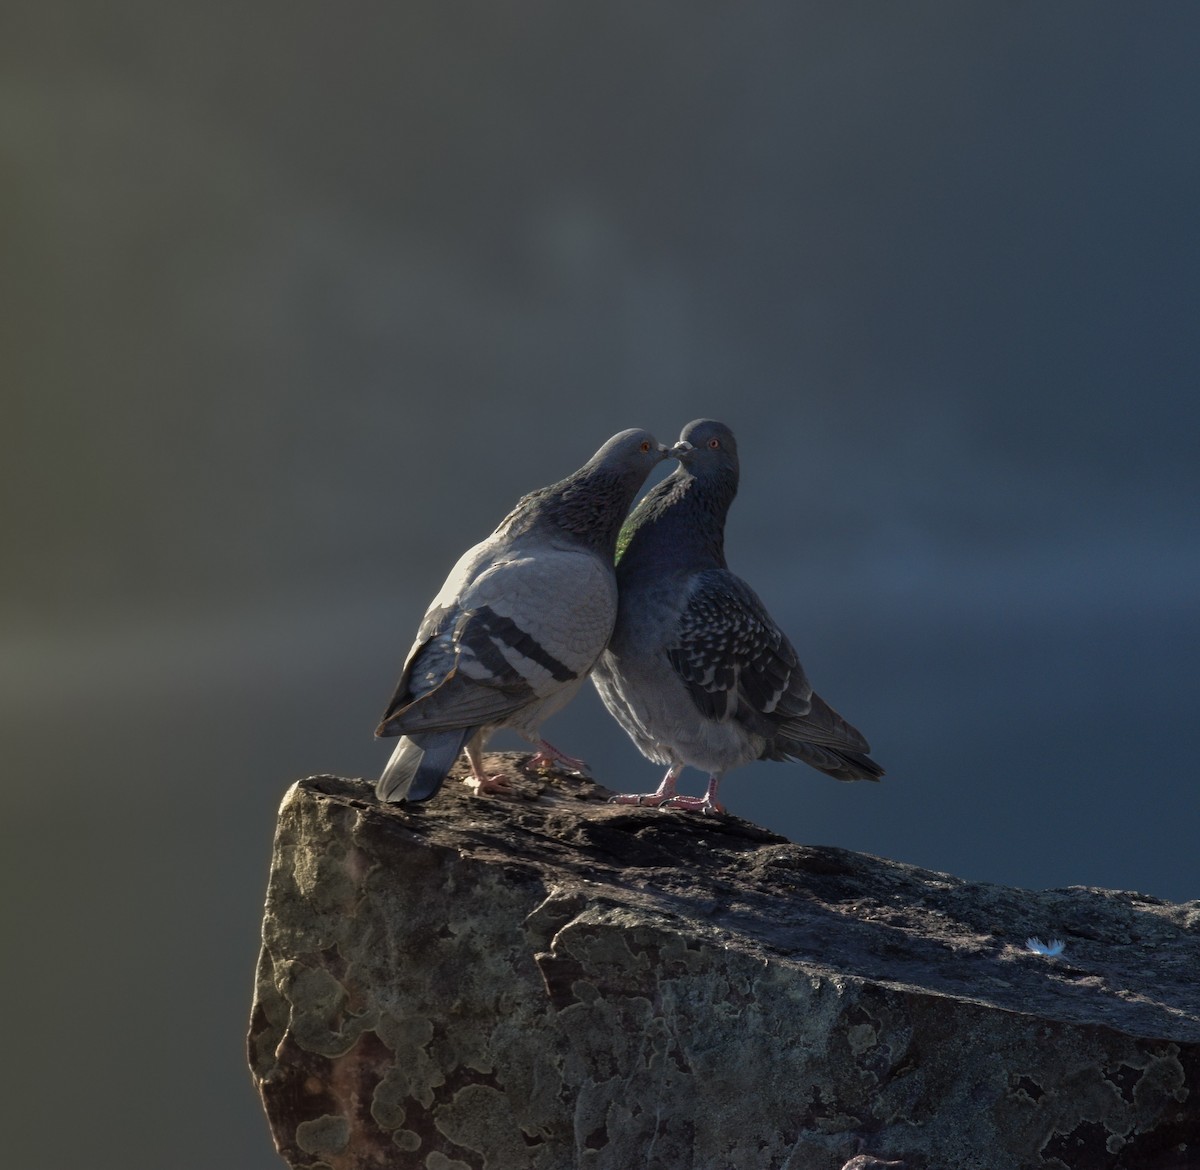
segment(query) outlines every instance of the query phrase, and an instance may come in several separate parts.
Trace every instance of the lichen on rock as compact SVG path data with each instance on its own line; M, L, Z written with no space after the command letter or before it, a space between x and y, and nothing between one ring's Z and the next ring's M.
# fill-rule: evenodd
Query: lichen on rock
M607 790L577 778L529 773L522 757L500 754L488 763L512 773L512 798L478 798L451 784L428 806L379 805L365 782L318 776L292 786L279 813L249 1041L250 1062L280 1154L296 1170L420 1167L424 1170L623 1170L632 1165L729 1170L840 1170L843 1166L902 1165L912 1170L1179 1170L1200 1165L1200 906L1087 888L1034 892L976 883L843 850L793 844L748 822L604 804ZM1024 939L1035 933L1066 940L1061 957L1030 954Z

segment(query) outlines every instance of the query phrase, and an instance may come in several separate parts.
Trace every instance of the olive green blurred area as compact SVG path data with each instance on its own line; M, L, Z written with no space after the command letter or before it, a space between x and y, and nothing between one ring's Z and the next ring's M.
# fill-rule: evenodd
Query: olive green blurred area
M1034 887L1091 884L1197 898L1197 657L1200 207L1196 6L867 4L250 4L38 3L8 5L0 18L0 703L4 758L8 1163L29 1170L75 1167L271 1170L275 1158L242 1053L275 810L290 781L313 772L374 776L389 752L371 736L424 606L459 553L488 532L520 494L569 473L615 430L643 425L667 442L693 417L719 417L738 432L744 471L726 551L791 636L820 692L866 733L889 775L881 785L840 785L798 766L755 764L722 785L730 809L801 841L842 845L977 879ZM546 730L613 787L653 786L656 776L588 691Z

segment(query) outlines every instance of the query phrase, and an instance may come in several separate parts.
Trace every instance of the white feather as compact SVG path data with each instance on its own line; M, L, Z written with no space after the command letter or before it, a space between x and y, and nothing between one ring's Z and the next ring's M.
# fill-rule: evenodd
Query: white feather
M1032 953L1049 957L1054 957L1063 954L1066 945L1059 939L1051 939L1049 944L1043 942L1037 937L1029 937L1026 941L1026 947Z

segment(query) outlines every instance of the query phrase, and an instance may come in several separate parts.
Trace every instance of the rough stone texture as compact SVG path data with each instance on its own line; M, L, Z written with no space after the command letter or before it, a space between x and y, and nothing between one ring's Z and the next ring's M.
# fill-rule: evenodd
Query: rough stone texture
M713 1170L818 1170L903 1164L909 1170L1182 1170L1200 1167L1200 903L1173 905L1136 894L1081 888L1033 892L975 883L843 850L796 845L746 822L603 804L608 791L584 781L522 773L522 756L504 755L489 762L514 770L514 798L476 798L454 783L426 807L379 806L367 783L320 776L293 785L280 809L249 1042L250 1061L280 1153L297 1170L421 1167L425 1170L627 1170L634 1166ZM1040 957L1024 949L1027 935L1066 940L1061 958Z

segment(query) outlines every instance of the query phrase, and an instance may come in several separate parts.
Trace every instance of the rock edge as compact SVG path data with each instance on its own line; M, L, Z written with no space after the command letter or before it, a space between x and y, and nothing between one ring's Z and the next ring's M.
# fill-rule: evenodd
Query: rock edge
M840 849L795 844L745 821L604 804L609 791L582 778L529 773L526 757L503 753L488 762L512 774L512 799L476 798L453 782L428 806L380 806L366 782L314 776L291 787L279 812L249 1040L250 1062L280 1154L296 1170L420 1167L431 1170L681 1167L826 1170L890 1159L911 1169L1182 1170L1200 1165L1200 902L1176 905L1136 894L1079 887L1035 892L977 883ZM1063 938L1064 955L1051 959L1026 950L1027 936Z

